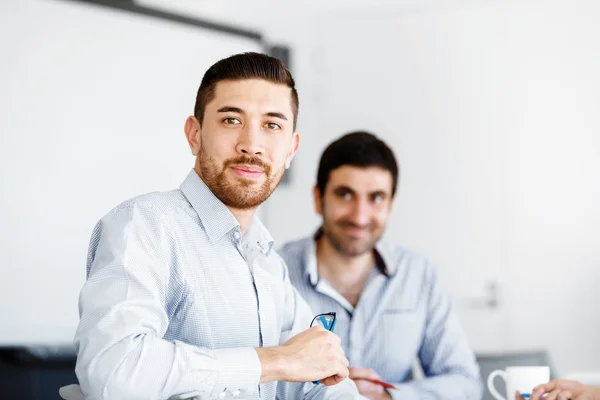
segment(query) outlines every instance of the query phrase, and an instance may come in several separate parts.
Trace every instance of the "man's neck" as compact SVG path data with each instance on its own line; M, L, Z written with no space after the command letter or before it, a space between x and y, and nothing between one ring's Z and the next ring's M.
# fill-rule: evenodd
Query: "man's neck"
M316 255L319 275L324 278L355 307L369 276L375 266L375 256L373 251L357 256L348 256L341 253L334 248L324 234L316 241Z
M256 208L248 209L240 209L234 208L227 206L227 207L237 220L239 222L242 235L246 233L246 231L250 225L256 211Z

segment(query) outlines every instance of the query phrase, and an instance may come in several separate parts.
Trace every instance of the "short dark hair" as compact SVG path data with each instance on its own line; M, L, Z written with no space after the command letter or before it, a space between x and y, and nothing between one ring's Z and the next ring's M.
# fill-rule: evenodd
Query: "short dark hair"
M389 171L392 176L392 197L396 192L399 172L399 168L393 152L385 143L373 134L365 131L354 131L344 135L327 146L322 155L320 161L317 174L317 186L322 197L325 193L325 189L332 171L339 167L346 165L360 167L379 167Z
M251 52L236 54L221 60L212 65L205 73L200 86L198 90L194 110L194 115L202 125L206 106L214 97L216 84L221 81L230 80L261 79L266 81L285 85L291 89L291 104L294 117L294 131L296 128L299 104L298 95L295 86L295 82L291 74L282 61L274 57L259 53Z

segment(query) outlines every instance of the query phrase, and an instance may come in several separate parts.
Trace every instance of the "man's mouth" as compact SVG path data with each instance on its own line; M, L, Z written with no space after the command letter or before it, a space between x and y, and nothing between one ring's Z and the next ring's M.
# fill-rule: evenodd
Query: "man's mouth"
M248 178L256 178L264 174L264 170L261 168L257 166L249 165L236 165L231 167L234 172L239 175Z

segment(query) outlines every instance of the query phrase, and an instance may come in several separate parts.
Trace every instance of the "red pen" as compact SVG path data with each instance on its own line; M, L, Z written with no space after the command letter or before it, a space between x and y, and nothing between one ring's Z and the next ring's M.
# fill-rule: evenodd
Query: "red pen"
M397 388L393 385L380 380L374 379L365 379L367 380L380 385L387 389L395 389Z

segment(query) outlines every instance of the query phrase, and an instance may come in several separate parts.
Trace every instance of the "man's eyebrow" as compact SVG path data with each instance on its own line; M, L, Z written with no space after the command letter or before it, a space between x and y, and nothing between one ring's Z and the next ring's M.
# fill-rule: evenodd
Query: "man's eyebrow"
M287 120L287 118L284 113L278 112L267 112L265 115L272 117L273 117L288 121Z
M355 191L350 187L343 185L341 185L334 188L334 192L339 193L355 193Z
M377 196L377 195L385 197L388 195L385 190L378 190L370 192L369 191L369 196Z
M238 107L230 106L225 106L218 109L217 112L232 112L240 114L244 114L243 110Z

